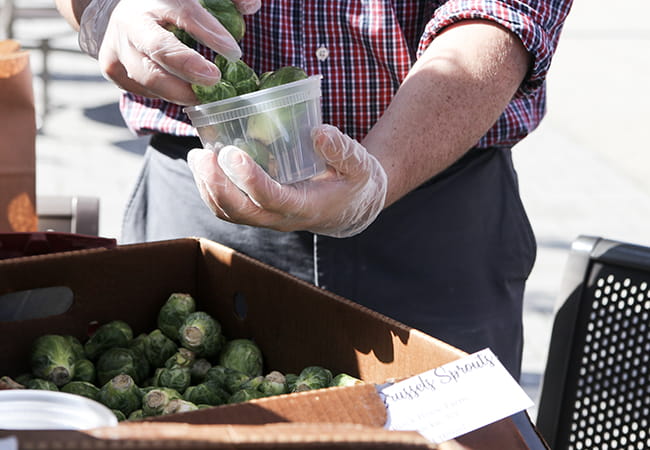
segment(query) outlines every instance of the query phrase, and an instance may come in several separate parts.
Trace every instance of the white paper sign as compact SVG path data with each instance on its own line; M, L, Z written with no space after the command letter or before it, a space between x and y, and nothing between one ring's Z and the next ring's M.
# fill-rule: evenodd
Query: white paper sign
M457 437L526 409L533 405L532 401L505 368L491 350L486 349L481 351L397 383L382 387L380 391L386 405L388 414L387 429L394 430L415 430L434 443L440 443Z

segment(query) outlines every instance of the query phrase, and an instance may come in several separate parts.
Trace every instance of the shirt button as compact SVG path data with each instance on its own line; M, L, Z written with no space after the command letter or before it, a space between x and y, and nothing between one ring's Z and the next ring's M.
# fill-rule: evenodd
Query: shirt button
M328 58L329 54L329 50L325 47L319 47L316 52L316 56L319 61L323 61Z

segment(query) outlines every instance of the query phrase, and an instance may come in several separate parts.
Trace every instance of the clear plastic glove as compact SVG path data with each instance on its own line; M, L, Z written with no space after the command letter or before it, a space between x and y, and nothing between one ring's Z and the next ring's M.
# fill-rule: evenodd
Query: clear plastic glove
M312 135L315 149L322 154L328 165L327 172L308 180L289 185L283 185L270 178L244 151L232 146L227 146L219 150L218 155L207 149L192 149L188 155L188 162L201 196L204 201L218 217L231 222L286 231L306 230L320 234L335 237L350 237L363 231L374 221L383 208L387 190L387 175L378 160L359 143L330 125L323 125L313 130Z
M92 0L83 13L80 22L79 44L82 51L98 59L103 75L124 90L148 97L157 97L182 105L196 104L197 100L189 84L194 83L209 86L217 82L221 75L216 66L197 52L183 44L170 32L166 30L165 25L172 24L184 30L208 47L234 61L241 57L241 50L235 40L218 21L195 0ZM237 7L243 14L252 14L259 9L262 0L233 0Z

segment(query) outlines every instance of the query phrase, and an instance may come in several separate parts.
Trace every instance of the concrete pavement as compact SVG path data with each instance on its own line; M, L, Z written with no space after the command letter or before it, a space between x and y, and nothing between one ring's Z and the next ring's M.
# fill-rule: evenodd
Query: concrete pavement
M650 27L646 20L650 13L650 5L644 0L629 0L625 5L636 13L624 23L611 21L611 3L604 0L576 0L549 75L548 115L541 127L514 149L515 164L519 174L522 196L538 241L538 257L528 284L525 301L525 345L522 383L533 400L537 400L546 357L557 293L571 241L581 234L596 235L650 246L650 178L647 174L650 164L650 131L647 108L650 98L645 82L650 70ZM124 126L117 109L118 90L101 78L94 61L80 54L53 51L49 60L52 78L49 84L51 109L45 117L37 139L37 192L43 195L88 195L100 198L100 235L118 238L122 213L138 171L146 141L134 137ZM34 50L32 64L36 76L43 67L39 52ZM38 35L42 30L25 23L22 35ZM59 45L74 47L74 39L65 36L65 23ZM35 91L38 100L44 85L35 77ZM39 116L44 112L39 103Z

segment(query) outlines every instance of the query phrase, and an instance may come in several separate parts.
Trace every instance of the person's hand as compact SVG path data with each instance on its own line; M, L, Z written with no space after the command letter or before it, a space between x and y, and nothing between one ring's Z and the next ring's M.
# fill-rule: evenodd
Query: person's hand
M202 199L218 217L231 222L286 231L305 230L333 237L347 237L360 233L374 221L384 206L387 188L387 176L379 161L358 142L329 124L313 129L312 136L316 151L322 154L328 165L327 172L308 180L289 185L282 185L274 180L243 151L233 146L227 146L219 150L218 155L208 149L192 149L188 155L188 163L192 171Z
M194 83L209 86L219 81L221 74L215 65L197 52L180 42L165 26L171 24L183 29L200 42L229 59L234 60L241 58L241 51L236 41L220 23L195 0L93 0L84 11L80 23L79 43L83 51L98 59L103 75L124 90L147 97L160 98L182 105L196 104L197 100L189 84ZM262 0L233 0L242 14L252 14L259 9Z

